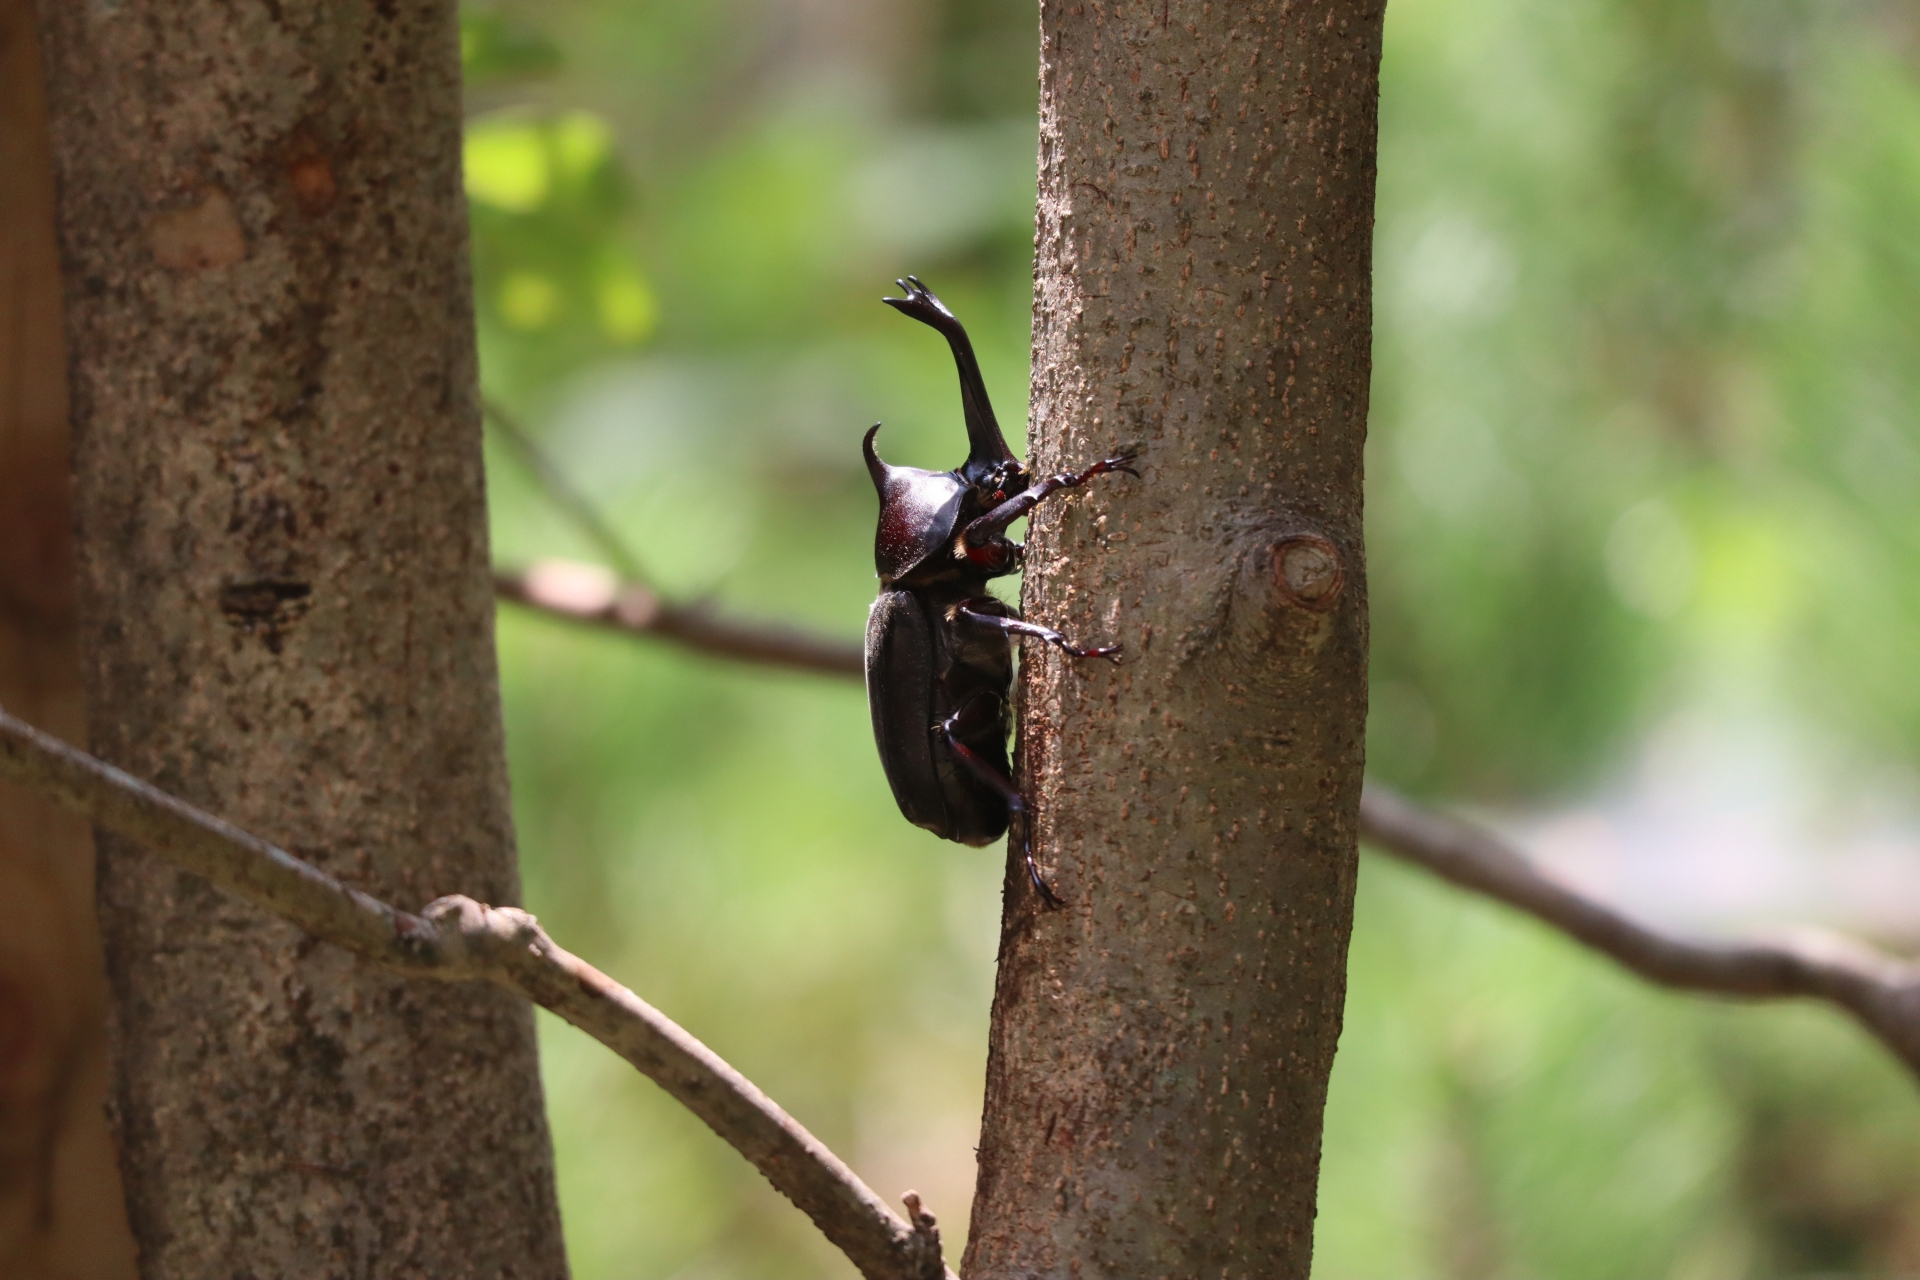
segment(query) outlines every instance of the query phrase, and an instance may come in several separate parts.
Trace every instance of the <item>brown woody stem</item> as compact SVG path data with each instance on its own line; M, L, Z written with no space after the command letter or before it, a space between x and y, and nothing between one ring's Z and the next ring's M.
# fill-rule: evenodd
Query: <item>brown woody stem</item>
M1653 983L1680 990L1754 999L1804 997L1826 1000L1846 1010L1920 1076L1920 965L1891 957L1851 940L1808 929L1773 942L1720 943L1669 936L1540 873L1520 853L1487 830L1425 808L1370 780L1361 803L1362 834L1377 850L1423 868L1458 886L1524 911ZM620 583L604 568L547 560L520 574L496 574L498 596L553 614L638 634L664 636L689 649L735 660L845 676L861 674L861 656L857 645L759 624L721 621L696 610L665 604L645 586Z
M543 1006L608 1046L695 1113L799 1207L869 1280L938 1280L949 1276L916 1198L914 1225L900 1218L839 1159L740 1073L637 995L554 943L530 914L515 908L495 908L461 896L442 897L415 916L352 888L300 859L0 711L0 777L17 781L322 939L392 970L450 981L486 980Z
M1825 1000L1849 1012L1915 1073L1920 1075L1920 965L1891 957L1851 940L1809 930L1775 941L1715 942L1669 936L1546 876L1500 838L1482 828L1423 808L1375 782L1366 784L1360 811L1362 837L1381 851L1421 867L1454 884L1524 911L1652 982L1675 989L1743 998L1807 997Z
M542 560L522 571L496 571L495 597L569 620L636 635L659 637L693 652L710 656L813 673L859 678L864 670L860 646L780 625L724 619L702 606L669 602L643 583L622 580L605 568L563 560Z

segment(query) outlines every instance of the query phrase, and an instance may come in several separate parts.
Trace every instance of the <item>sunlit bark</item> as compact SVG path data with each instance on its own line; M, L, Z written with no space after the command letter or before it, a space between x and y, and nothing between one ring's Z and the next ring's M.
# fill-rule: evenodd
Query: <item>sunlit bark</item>
M338 878L409 907L455 891L505 905L518 900L496 685L460 153L460 91L454 6L435 0L241 8L208 2L72 5L41 5L73 396L80 618L90 743L100 755L319 861ZM374 1275L558 1277L565 1271L529 1009L500 990L430 986L383 974L102 834L99 891L114 1061L109 1098L145 1277Z
M1034 848L1069 906L1049 914L1030 892L1010 891L995 1008L978 1190L963 1274L974 1280L1010 1277L1307 1276L1324 1098L1341 1019L1363 760L1366 627L1360 484L1370 362L1370 269L1381 4L1374 0L1042 5L1041 137L1033 406L1034 461L1043 474L1124 449L1139 449L1143 480L1094 487L1035 519L1024 594L1031 617L1091 643L1125 642L1126 665L1074 664L1029 648L1022 693L1024 783L1035 807Z

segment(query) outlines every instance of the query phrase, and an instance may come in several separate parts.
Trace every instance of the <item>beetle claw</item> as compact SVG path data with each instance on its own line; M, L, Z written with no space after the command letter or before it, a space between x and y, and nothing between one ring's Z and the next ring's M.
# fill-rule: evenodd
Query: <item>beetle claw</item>
M1119 666L1121 660L1122 644L1091 648L1067 647L1066 651L1072 658L1104 658Z
M1032 853L1030 839L1029 817L1023 813L1015 832L1019 836L1024 864L1030 882L1041 900L1045 911L1056 911L1065 907L1066 901L1054 890L1041 873Z
M1051 887L1040 873L1030 851L1025 854L1025 862L1031 883L1040 896L1047 910L1056 911L1065 907L1066 903Z
M882 301L900 311L944 332L957 321L949 309L916 277L911 275L896 280L896 286L906 295L900 298L886 297Z

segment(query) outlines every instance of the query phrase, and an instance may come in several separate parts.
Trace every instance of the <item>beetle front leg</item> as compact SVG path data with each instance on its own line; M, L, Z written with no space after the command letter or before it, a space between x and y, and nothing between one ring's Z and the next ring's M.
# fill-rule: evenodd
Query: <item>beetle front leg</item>
M960 542L963 553L969 553L974 546L993 547L1000 534L1016 520L1027 514L1043 500L1054 493L1079 486L1098 475L1118 472L1140 477L1131 465L1137 455L1129 453L1099 461L1079 472L1059 473L1039 481L1022 493L1004 502L970 522L963 531Z
M967 770L1002 797L1021 834L1024 863L1031 882L1049 910L1061 909L1065 904L1042 876L1033 857L1028 837L1027 806L1023 796L1010 780L981 758L960 740L958 732L960 722L973 705L971 701L939 723L951 751Z
M986 601L966 600L953 607L952 616L974 623L993 627L1010 636L1025 636L1038 639L1054 646L1072 658L1105 658L1117 664L1120 660L1122 645L1086 648L1074 645L1061 633L1020 618L995 612L983 612L971 606ZM996 606L1004 608L998 601L991 601Z

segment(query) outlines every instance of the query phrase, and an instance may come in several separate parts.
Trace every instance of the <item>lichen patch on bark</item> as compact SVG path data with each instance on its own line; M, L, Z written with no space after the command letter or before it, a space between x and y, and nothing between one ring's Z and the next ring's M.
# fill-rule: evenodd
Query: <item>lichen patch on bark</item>
M161 266L178 271L197 271L230 265L246 258L246 238L231 202L225 193L215 188L200 194L188 207L156 213L148 223L147 234L154 258Z

